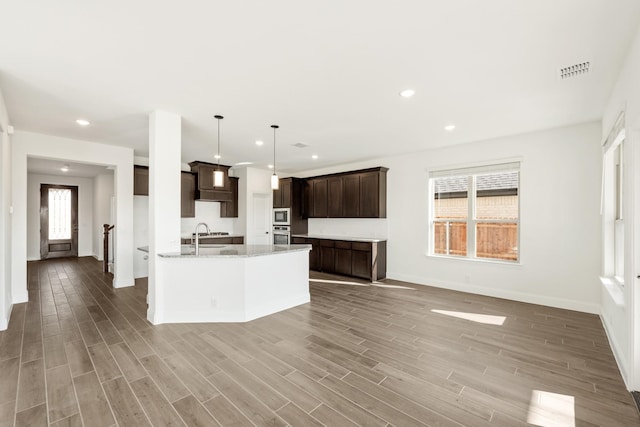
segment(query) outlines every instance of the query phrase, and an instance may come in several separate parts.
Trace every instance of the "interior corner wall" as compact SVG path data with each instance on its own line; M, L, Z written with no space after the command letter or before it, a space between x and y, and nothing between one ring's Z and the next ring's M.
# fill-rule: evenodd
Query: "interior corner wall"
M0 330L7 329L12 306L11 271L11 243L12 239L11 220L11 215L10 211L11 207L11 148L10 137L8 132L9 122L9 118L2 93L0 90L0 208Z
M98 261L103 261L104 257L103 252L103 224L111 224L111 199L114 194L114 177L112 173L106 173L100 174L93 178L93 202L93 219L92 223L93 237L92 254Z
M636 268L640 266L640 244L637 236L640 229L640 192L638 181L634 179L631 187L636 187L625 195L625 202L633 202L632 214L625 217L625 284L632 284L623 288L624 303L620 304L604 285L601 290L602 300L601 316L605 325L610 342L627 386L632 390L640 390L640 292L637 288L638 281ZM631 176L639 177L640 173L640 86L637 79L640 74L640 28L639 28L628 52L619 75L603 113L601 140L604 141L621 112L625 112L625 152L624 165Z
M92 178L85 178L65 176L32 174L28 174L27 196L27 261L41 260L40 241L40 189L42 184L78 186L78 256L89 256L93 255L92 249L94 236L93 229L93 218L94 186Z
M305 171L301 176L310 176L380 166L388 167L387 182L387 277L422 284L598 314L600 305L599 284L599 264L601 243L600 226L600 185L601 169L600 146L600 122L584 124L476 142L313 171ZM520 264L489 262L427 256L429 244L428 169L486 163L515 158L521 159L520 214Z
M12 271L11 282L13 303L28 301L26 264L27 255L27 157L35 157L58 160L101 165L115 166L116 217L114 222L117 226L114 230L116 243L114 278L113 287L133 286L134 282L133 269L133 149L115 146L21 131L15 131L11 141L12 172L11 177L13 204L12 229L12 258L11 265Z

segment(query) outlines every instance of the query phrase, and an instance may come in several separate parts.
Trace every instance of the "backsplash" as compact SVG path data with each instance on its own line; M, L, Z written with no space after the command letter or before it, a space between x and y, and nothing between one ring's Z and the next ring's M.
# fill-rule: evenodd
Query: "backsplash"
M329 218L325 219L315 218L308 219L308 234L334 236L342 236L372 238L387 238L387 218L380 219L378 218L365 219L357 218Z
M190 237L198 223L203 222L207 224L211 231L234 233L236 225L237 218L220 218L220 203L216 202L195 201L195 218L181 218L181 237Z

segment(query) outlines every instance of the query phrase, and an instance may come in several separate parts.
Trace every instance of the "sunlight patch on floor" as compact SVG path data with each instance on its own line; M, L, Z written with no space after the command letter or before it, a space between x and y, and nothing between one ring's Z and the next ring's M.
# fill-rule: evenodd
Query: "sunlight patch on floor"
M575 427L575 402L573 396L548 392L537 390L532 390L527 421L530 424L546 427Z
M367 283L362 283L350 281L337 280L321 279L314 279L310 278L309 281L312 282L323 283L340 284L347 285L368 287L372 286L377 287L395 289L404 289L415 290L414 288L405 286L385 284L379 282Z
M479 323L502 326L507 318L504 316L499 316L476 313L463 312L449 311L445 310L431 309L432 312L449 316L467 320Z

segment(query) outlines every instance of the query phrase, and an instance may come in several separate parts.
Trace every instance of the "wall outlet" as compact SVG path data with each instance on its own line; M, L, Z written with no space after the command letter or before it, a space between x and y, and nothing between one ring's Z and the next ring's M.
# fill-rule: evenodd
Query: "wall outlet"
M211 306L212 308L216 308L217 306L217 301L216 297L211 297Z

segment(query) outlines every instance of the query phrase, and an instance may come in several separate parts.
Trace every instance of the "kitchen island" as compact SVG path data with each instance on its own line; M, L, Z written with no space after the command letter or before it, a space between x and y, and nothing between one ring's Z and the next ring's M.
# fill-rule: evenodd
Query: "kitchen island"
M231 322L244 322L309 302L309 257L310 245L222 245L202 244L198 256L191 245L182 245L180 252L164 253L157 254L156 262L158 278L155 282L155 302L154 323Z

